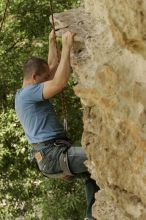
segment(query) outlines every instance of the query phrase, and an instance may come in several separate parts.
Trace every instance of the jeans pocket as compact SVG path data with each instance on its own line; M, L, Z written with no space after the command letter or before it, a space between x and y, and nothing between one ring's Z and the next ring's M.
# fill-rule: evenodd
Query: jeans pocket
M42 173L47 174L56 174L62 172L60 165L59 160L55 158L52 158L51 155L48 154L44 156L42 161L38 163L39 168Z

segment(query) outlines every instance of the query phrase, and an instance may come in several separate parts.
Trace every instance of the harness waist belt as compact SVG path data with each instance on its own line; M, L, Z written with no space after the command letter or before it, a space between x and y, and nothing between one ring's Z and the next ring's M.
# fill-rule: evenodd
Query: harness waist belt
M69 139L65 137L66 138L60 138L48 140L43 142L37 143L32 144L33 147L43 146L41 145L46 146L50 144L56 144L57 145L62 144L69 145L70 147L71 143Z

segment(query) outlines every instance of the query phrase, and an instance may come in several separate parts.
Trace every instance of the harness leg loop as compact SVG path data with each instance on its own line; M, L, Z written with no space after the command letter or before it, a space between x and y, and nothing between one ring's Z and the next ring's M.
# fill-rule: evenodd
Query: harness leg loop
M63 175L62 179L67 180L72 180L74 176L74 175L71 171L69 167L68 161L68 157L67 152L62 152L59 159L61 168L63 172Z

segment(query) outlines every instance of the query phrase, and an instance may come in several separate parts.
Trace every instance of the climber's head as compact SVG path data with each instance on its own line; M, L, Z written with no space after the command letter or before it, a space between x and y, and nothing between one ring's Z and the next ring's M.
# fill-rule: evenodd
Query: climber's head
M49 68L48 63L44 60L40 58L34 57L31 58L24 64L23 69L23 73L24 81L29 81L29 82L34 84L37 83L43 82L49 80L50 71Z

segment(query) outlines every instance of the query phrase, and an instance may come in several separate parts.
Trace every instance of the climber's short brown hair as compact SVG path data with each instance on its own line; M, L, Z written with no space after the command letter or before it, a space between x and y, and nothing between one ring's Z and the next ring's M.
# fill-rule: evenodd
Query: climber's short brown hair
M23 77L26 78L30 78L33 73L35 73L35 74L40 76L44 73L46 72L46 64L48 67L48 63L44 60L40 58L34 57L32 57L28 60L27 60L23 67Z

